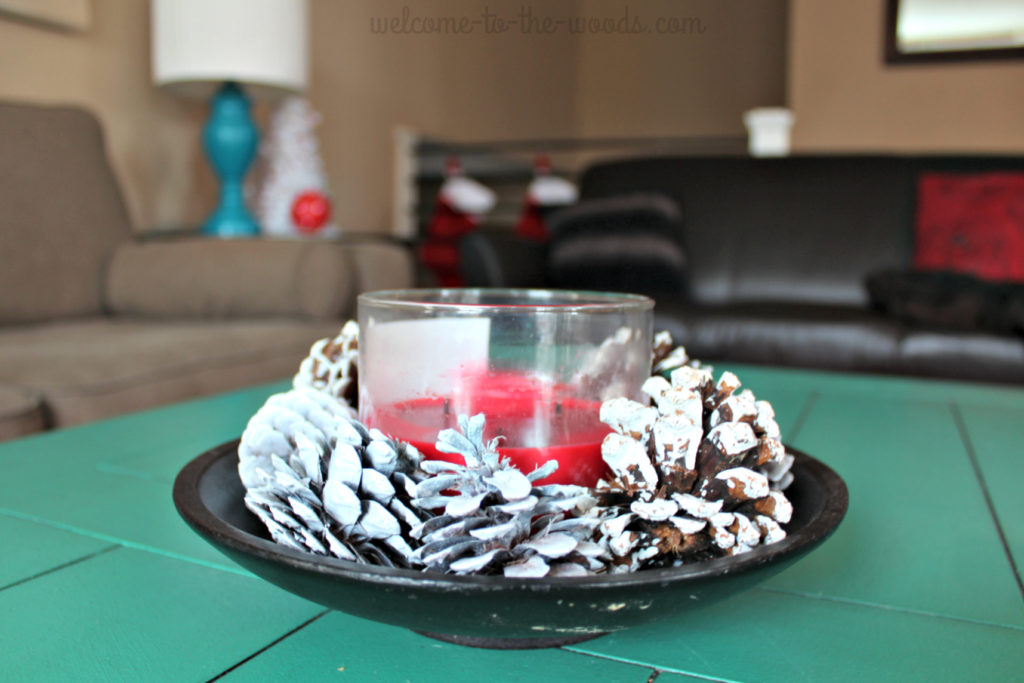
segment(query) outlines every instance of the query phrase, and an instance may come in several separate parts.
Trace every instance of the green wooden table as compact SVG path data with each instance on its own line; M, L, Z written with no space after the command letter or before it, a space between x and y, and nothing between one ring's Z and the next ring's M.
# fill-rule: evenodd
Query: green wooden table
M268 385L0 445L0 681L93 680L525 681L669 681L689 678L731 681L1024 680L1024 389L733 366L756 395L773 401L787 441L827 462L843 476L851 490L849 515L833 537L801 562L756 589L710 608L565 648L534 651L492 651L463 648L321 608L251 576L212 549L180 521L171 501L172 478L187 461L211 446L235 437L266 396L286 385Z

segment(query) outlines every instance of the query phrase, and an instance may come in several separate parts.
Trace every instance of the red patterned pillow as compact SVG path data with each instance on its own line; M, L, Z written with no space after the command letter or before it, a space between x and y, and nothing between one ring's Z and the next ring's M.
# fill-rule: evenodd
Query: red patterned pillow
M985 279L1024 282L1024 173L1010 172L995 172L975 174L923 173L919 178L917 211L915 228L916 238L914 267L923 270L949 270L976 275Z

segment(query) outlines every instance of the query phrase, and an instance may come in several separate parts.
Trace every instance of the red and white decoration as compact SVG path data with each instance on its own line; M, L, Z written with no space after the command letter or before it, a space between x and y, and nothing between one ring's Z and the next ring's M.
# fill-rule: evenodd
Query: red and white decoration
M453 157L446 161L446 178L440 189L434 213L426 230L426 239L420 244L419 255L421 262L433 272L439 286L456 287L463 284L459 266L458 242L463 236L476 229L482 215L492 210L496 202L495 193L479 182L463 174L459 160Z
M535 176L527 190L524 202L524 207L516 228L517 235L525 239L546 242L550 236L545 220L545 215L552 209L576 203L578 199L578 190L574 184L563 178L551 174L551 161L545 156L539 156L535 161Z
M256 212L262 231L267 235L277 237L335 237L341 232L331 219L332 210L330 196L314 129L320 123L320 117L307 100L299 97L290 97L281 103L272 116L269 133L264 140L261 151L265 166L265 175L257 197Z

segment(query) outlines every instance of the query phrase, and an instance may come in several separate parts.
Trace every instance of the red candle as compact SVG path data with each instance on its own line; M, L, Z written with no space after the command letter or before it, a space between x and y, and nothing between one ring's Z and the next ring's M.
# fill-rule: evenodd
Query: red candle
M456 427L458 413L471 415L482 412L486 415L485 442L499 436L498 452L524 473L528 473L550 460L557 460L559 464L557 471L537 484L574 484L592 487L607 471L600 452L601 442L610 429L599 421L600 403L571 397L563 387L546 385L524 375L509 373L489 373L464 383L464 398L424 397L378 407L369 425L393 437L411 443L427 457L463 464L461 456L442 453L435 448L436 436L441 429Z

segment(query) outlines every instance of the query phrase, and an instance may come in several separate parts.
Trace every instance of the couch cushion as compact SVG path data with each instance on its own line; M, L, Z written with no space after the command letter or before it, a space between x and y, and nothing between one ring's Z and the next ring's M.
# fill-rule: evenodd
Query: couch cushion
M130 231L128 218L113 174L106 158L100 129L95 117L79 109L40 107L0 102L0 140L4 141L0 161L0 253L5 257L0 272L0 324L39 321L61 316L94 314L101 310L101 274L115 245L127 239Z
M41 431L45 428L46 424L42 403L38 395L24 388L9 386L0 386L0 441L11 439Z
M989 334L984 332L960 332L930 329L915 329L909 331L901 340L899 347L901 372L934 377L952 377L983 381L1018 383L1024 382L1024 341L1019 337Z
M252 239L243 240L180 239L174 240L124 244L116 250L107 277L107 307L112 313L156 317L199 318L297 316L335 320L354 313L354 270L350 250L337 243L313 241Z
M655 309L655 329L668 329L677 342L684 345L693 357L702 359L856 371L892 371L898 355L899 340L902 333L900 325L866 309L853 307L767 302L708 307L659 301Z
M686 294L686 257L680 243L682 233L679 210L672 200L658 194L636 194L588 200L554 214L550 221L552 236L547 255L547 271L550 284L559 288L621 291L654 296L661 293Z
M90 319L4 329L0 335L0 381L30 387L42 395L55 427L69 425L293 375L315 340L338 332L341 322L306 323L277 319L224 322L163 322Z

